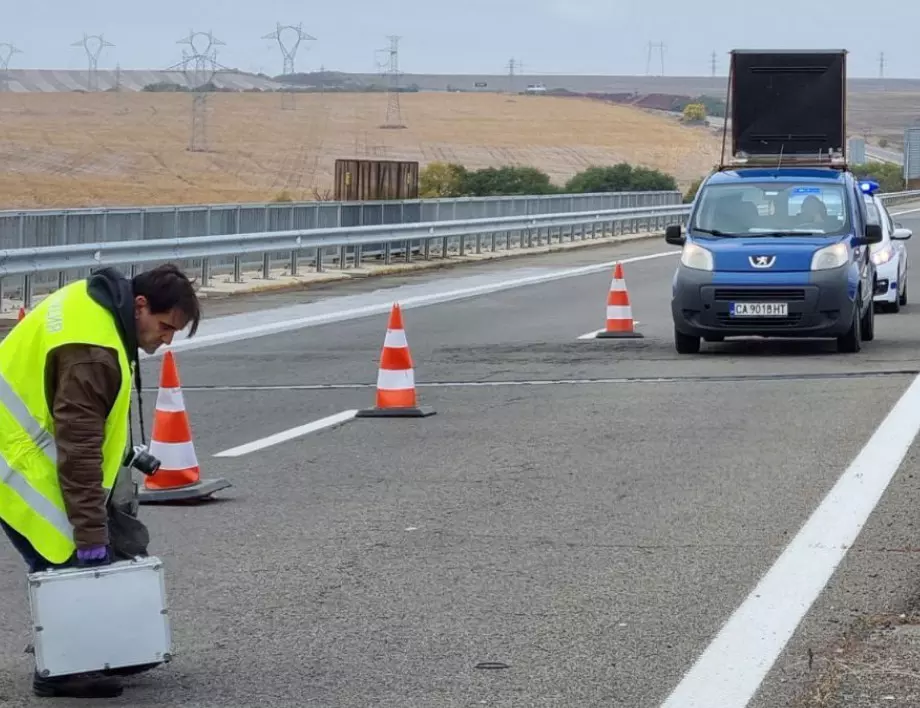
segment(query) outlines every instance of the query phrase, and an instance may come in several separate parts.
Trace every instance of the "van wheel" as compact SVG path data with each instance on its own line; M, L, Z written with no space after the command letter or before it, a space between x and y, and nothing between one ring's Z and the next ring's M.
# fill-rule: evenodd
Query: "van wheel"
M872 341L874 338L875 310L874 303L870 303L865 314L860 322L861 338L864 341Z
M861 349L861 333L860 328L861 320L858 308L854 308L853 320L850 328L847 333L842 336L837 338L837 346L838 352L845 353L858 353Z
M699 352L701 344L700 337L686 335L675 329L674 334L676 351L681 354L693 354Z

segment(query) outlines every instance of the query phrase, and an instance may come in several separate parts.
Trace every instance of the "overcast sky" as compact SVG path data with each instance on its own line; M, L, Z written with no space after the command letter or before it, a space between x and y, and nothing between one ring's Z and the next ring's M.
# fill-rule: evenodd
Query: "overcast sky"
M116 47L103 50L99 67L166 68L182 60L182 47L175 43L191 31L212 31L226 46L219 47L218 62L225 66L274 75L282 72L282 54L276 43L260 37L274 31L276 23L302 26L318 41L302 43L295 67L303 72L323 67L356 72L375 72L375 50L387 47L386 34L400 34L400 68L407 73L506 73L509 58L523 61L524 73L646 74L649 41L665 43L665 75L710 75L712 51L719 52L718 74L726 72L726 52L733 48L843 48L849 50L849 76L878 77L880 52L885 52L885 77L919 78L920 3L903 0L744 0L448 0L397 0L308 3L291 0L157 0L151 3L128 0L1 0L0 43L9 42L24 52L13 57L10 68L86 68L84 49L70 46L86 34L102 35ZM653 73L660 73L660 63L656 52Z

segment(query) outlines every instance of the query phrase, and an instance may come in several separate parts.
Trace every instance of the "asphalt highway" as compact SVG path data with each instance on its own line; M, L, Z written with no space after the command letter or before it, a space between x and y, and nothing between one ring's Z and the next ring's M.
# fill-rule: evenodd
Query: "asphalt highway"
M811 656L827 651L860 616L895 610L914 594L920 572L915 546L920 388L920 307L911 303L898 314L877 314L876 338L855 355L836 354L833 342L756 342L705 344L699 356L675 354L668 301L676 251L663 238L284 295L209 303L200 345L175 348L203 478L224 477L235 485L210 505L142 508L156 554L165 559L177 658L168 666L132 680L125 696L105 705L421 707L446 706L602 706L694 708L707 690L720 708L805 706ZM371 406L389 304L406 301L403 315L422 402L437 412L425 419L357 419L273 444L264 438L349 410ZM4 542L0 548L0 705L40 705L29 696L28 608L21 562ZM602 326L613 261L621 259L641 340L579 340ZM145 415L150 429L161 359L144 361ZM284 329L284 321L376 307L323 324ZM898 219L920 238L920 205L906 205ZM216 456L248 442L262 445L246 455ZM283 331L255 336L276 321ZM451 300L426 305L449 290Z

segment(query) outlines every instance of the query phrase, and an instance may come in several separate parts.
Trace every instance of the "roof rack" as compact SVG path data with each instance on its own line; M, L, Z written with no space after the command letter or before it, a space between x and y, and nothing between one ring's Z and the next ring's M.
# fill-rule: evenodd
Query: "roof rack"
M749 155L743 152L739 152L720 166L720 170L729 170L741 167L771 168L794 167L804 167L827 168L845 171L849 169L845 155L841 152L813 154L763 155Z

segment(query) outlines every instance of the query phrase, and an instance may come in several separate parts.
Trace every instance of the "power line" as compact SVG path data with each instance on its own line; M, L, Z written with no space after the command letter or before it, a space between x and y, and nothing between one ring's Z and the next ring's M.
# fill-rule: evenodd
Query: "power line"
M389 49L381 50L388 53L388 61L384 64L388 80L387 87L387 106L386 119L381 128L390 129L403 129L407 127L404 122L401 111L399 78L401 73L399 69L398 56L400 36L387 36L390 41Z
M7 92L9 89L9 76L8 72L11 59L16 54L23 52L10 43L0 43L0 92Z
M295 61L296 55L302 41L316 41L316 38L304 32L301 23L296 26L290 25L283 26L277 22L276 31L262 37L262 39L271 39L276 40L283 55L284 61L282 76L291 77L295 71ZM282 90L282 109L295 109L295 94L289 91ZM285 41L285 33L289 35L287 44Z
M516 71L522 71L522 65L520 61L513 58L511 58L506 66L509 72L509 91L512 93L516 93L515 84L516 86Z
M73 43L71 46L84 48L88 59L88 91L93 92L98 90L98 60L103 49L115 47L115 45L105 40L102 35L88 35L84 33L83 39Z
M214 37L212 33L190 31L187 37L177 41L177 44L188 44L191 50L191 54L183 49L182 71L193 94L190 137L188 150L195 152L207 152L209 148L208 143L207 118L207 98L215 75L220 67L216 60L218 46L225 46L224 42Z
M660 61L661 76L664 76L664 56L666 44L662 42L654 43L649 41L648 46L648 51L647 60L646 75L651 75L651 67L654 50L658 50Z

